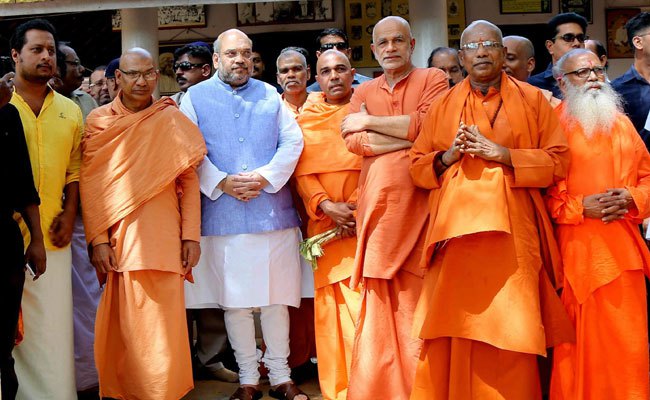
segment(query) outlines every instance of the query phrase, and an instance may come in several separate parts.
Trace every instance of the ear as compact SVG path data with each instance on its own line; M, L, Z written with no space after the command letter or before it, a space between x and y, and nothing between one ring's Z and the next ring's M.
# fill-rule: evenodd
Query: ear
M211 73L211 69L209 65L207 64L206 64L201 67L202 69L201 75L207 77L209 77Z
M414 50L416 41L415 38L411 38L410 46L411 48L412 53Z
M319 56L323 53L319 50L316 50L315 54L317 59L318 57L319 59Z
M462 68L463 67L464 69L464 54L463 50L460 50L458 53L459 62Z
M549 54L553 55L552 46L553 48L554 42L551 40L546 40L545 45L546 48L549 53Z
M632 38L632 43L635 49L638 50L643 50L642 40L641 37L637 36L636 36ZM13 50L12 51L13 53Z
M526 65L527 65L526 69L529 74L535 69L536 62L534 57L530 57L527 61Z
M352 76L354 77L356 74L356 70L355 68L351 68L350 71Z
M213 66L215 70L218 68L219 54L215 52L214 54L213 52Z
M558 79L556 79L556 80L561 91L564 95L566 88L566 84L564 80L565 79L560 78Z
M280 78L280 74L278 73L276 73L276 81L279 86L282 87L282 84Z
M11 55L12 59L14 62L15 65L18 60L19 58L19 54L17 50L15 49L11 49Z
M311 70L309 65L308 64L306 72L307 76L307 80L309 80L311 77Z

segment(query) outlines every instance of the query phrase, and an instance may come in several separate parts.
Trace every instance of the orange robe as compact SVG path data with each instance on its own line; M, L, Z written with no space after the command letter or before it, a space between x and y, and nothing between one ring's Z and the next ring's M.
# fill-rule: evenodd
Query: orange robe
M564 268L564 290L561 298L576 330L578 341L574 344L563 344L555 348L551 392L551 399L581 400L586 399L637 400L649 398L648 334L647 329L646 294L643 273L649 273L650 255L637 226L650 215L650 157L643 142L628 118L620 114L609 133L598 132L591 139L585 136L580 126L564 114L564 104L558 110L571 149L572 161L566 179L551 188L547 195L548 209L556 223L556 235L562 255ZM598 219L584 218L582 202L585 196L605 192L608 188L628 188L634 201L624 219L605 224Z
M328 105L322 92L311 93L309 98L297 120L303 132L305 145L294 174L298 191L304 203L308 216L307 236L311 237L334 228L336 224L318 206L324 201L356 203L361 157L347 151L340 133L341 120L348 114L349 105ZM324 247L324 255L318 259L318 268L314 271L316 343L320 386L323 400L346 400L355 329L360 305L360 291L349 288L356 246L356 236L329 241Z
M97 313L95 329L95 357L99 378L100 396L121 399L138 398L156 400L178 400L193 388L192 371L185 317L181 255L181 240L200 241L200 203L198 178L194 169L207 153L199 129L183 115L169 98L163 98L144 110L134 113L125 107L118 96L112 103L94 110L88 117L82 148L83 152L80 186L86 238L90 244L109 243L115 252L119 269L109 272Z
M376 155L365 145L368 141L366 132L358 132L345 137L348 150L363 156L360 179L357 218L357 246L350 287L362 286L362 302L353 353L348 394L349 400L386 399L407 399L410 393L422 341L411 336L412 317L421 288L424 270L419 265L428 220L427 203L427 192L414 186L409 175L408 149ZM415 141L423 119L433 99L448 89L448 83L443 72L437 69L414 69L391 90L384 76L362 84L356 88L350 103L350 113L358 112L364 103L369 114L380 116L409 115L408 140Z
M425 340L411 399L469 399L478 398L533 399L541 397L537 368L536 355L546 355L546 348L560 341L573 339L572 329L550 280L560 277L559 256L552 234L552 228L539 190L563 177L569 158L567 145L551 106L536 88L508 77L502 73L500 90L490 89L486 95L471 88L469 80L465 80L433 104L423 124L423 128L411 151L412 163L411 174L416 185L431 190L429 201L431 220L427 234L423 263L429 266L414 320L414 333ZM476 125L485 137L510 149L512 167L465 154L439 177L434 174L433 162L450 147L461 121L468 125Z

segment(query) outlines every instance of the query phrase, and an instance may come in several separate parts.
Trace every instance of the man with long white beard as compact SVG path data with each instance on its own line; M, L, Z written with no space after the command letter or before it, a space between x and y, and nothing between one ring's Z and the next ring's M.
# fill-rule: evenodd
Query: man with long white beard
M564 286L562 301L576 329L576 342L560 344L555 350L550 399L648 399L648 341L645 285L643 273L648 273L650 255L636 226L650 214L650 156L629 118L622 113L621 99L606 81L605 71L596 55L587 50L579 49L565 54L553 69L565 99L557 110L570 147L572 158L566 179L551 187L547 195L547 207L556 224L555 232L564 264Z

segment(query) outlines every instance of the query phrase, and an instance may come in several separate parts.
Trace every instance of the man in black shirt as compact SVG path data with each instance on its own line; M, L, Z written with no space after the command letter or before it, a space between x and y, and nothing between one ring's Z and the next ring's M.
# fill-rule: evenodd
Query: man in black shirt
M9 103L13 89L13 73L7 73L0 80L0 180L6 189L0 197L0 256L2 260L0 267L0 363L1 398L14 400L18 386L12 353L16 337L20 306L25 276L26 261L32 270L36 279L46 270L46 257L38 208L40 202L38 194L34 186L31 167L20 116L16 108ZM20 212L30 230L31 240L25 253L22 235L17 224L12 217L15 210Z

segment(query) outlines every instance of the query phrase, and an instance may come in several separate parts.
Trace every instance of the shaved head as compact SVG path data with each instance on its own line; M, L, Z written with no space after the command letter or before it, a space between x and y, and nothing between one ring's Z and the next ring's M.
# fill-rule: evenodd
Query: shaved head
M477 28L486 28L493 31L497 34L499 41L502 42L503 38L502 31L497 26L490 22L485 20L476 20L469 25L463 32L461 35L461 45L465 43L465 38L468 33L472 33Z
M503 38L503 42L504 46L509 47L514 46L518 46L521 56L527 59L535 56L534 46L531 41L527 38L522 36L515 35L511 35Z
M407 33L408 31L409 38L413 38L409 22L403 18L398 16L389 16L384 18L377 22L373 28L372 38L374 43L377 39L376 34L377 30L384 24L390 23L394 23L398 24L402 26Z
M317 74L316 79L325 95L326 102L332 104L338 104L340 105L348 103L352 94L352 83L354 79L355 70L352 68L347 55L335 49L330 49L320 54L317 60Z
M125 51L120 57L119 66L120 69L127 69L126 65L130 62L129 61L135 58L140 59L145 59L150 60L153 65L153 58L150 52L142 48L138 47L134 47Z
M317 61L317 72L321 66L327 63L330 59L335 61L339 64L345 65L347 68L351 68L350 62L346 54L336 49L329 49L322 53L321 52L321 56L327 56L327 59L321 61L320 56Z
M221 33L217 38L214 43L213 47L214 53L219 53L221 50L221 46L225 38L246 38L250 43L251 48L252 46L252 40L243 32L237 29L230 29Z
M506 48L506 56L503 68L506 73L518 80L526 82L535 67L534 48L530 40L521 36L516 36L511 36L503 37L503 43Z

